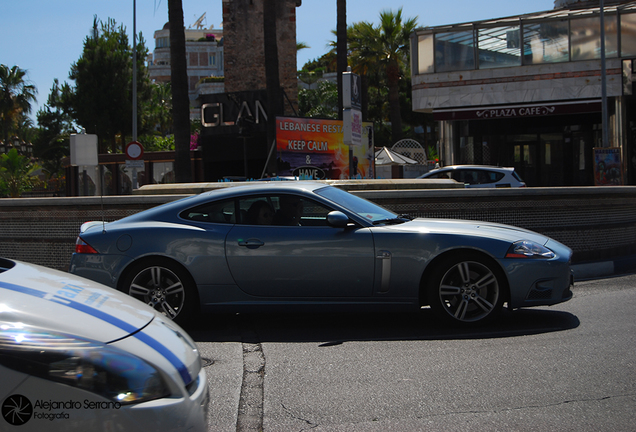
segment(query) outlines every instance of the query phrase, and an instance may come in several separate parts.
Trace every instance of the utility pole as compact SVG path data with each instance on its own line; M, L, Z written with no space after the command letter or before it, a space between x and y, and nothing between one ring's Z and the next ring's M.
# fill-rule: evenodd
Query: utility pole
M610 147L609 138L608 106L607 103L606 74L606 64L605 41L604 5L604 0L600 0L600 22L601 30L600 34L601 42L601 83L602 105L602 147L606 148Z
M136 21L136 0L133 0L133 66L132 89L132 117L132 141L137 141L137 73L137 48Z

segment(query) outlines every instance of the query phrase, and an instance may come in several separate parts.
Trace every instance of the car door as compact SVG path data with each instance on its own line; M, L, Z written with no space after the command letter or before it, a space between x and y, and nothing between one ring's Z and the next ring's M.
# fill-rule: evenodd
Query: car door
M361 227L337 228L327 225L326 216L333 209L304 197L275 195L269 196L247 197L239 200L240 212L246 217L231 229L226 238L226 257L232 275L239 288L248 294L263 297L360 297L372 295L374 279L374 247L372 234L368 228ZM277 217L270 223L260 226L246 216L258 200L266 200ZM296 220L282 217L286 201L296 199L300 202L301 209Z

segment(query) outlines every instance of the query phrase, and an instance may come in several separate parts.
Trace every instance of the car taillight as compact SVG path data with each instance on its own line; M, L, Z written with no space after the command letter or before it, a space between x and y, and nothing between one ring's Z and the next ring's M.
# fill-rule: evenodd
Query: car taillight
M92 254L96 254L98 253L93 247L88 244L82 239L79 236L76 241L75 252L76 253Z

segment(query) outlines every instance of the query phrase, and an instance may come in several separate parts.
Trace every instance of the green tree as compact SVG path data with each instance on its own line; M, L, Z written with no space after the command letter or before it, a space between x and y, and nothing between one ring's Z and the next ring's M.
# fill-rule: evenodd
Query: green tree
M389 120L391 124L391 132L393 143L402 137L402 119L400 107L400 81L404 76L408 76L409 52L409 41L410 35L417 26L417 17L403 20L401 7L395 12L387 10L380 12L380 24L376 26L368 22L359 22L349 27L347 36L351 62L354 70L364 75L382 73L376 77L384 80L387 90L389 113Z
M0 64L0 127L2 127L2 136L4 141L8 142L12 132L15 134L19 125L19 120L31 112L31 102L36 101L37 90L34 85L25 80L26 71L16 66L10 68L6 65Z
M62 104L62 96L59 81L55 79L46 103L37 113L37 120L39 128L38 133L33 142L34 146L34 156L38 158L47 177L47 180L54 178L60 179L64 177L64 171L63 158L69 156L70 152L69 148L70 138L70 134L75 131L73 122L69 115L64 112Z
M321 74L331 72L336 72L336 58L335 49L332 49L327 53L316 59L309 61L303 65L302 70L298 72L299 74L308 73L319 73ZM335 43L330 44L335 48Z
M19 155L17 150L14 148L7 153L0 156L0 189L3 194L7 194L13 198L18 198L24 192L31 189L37 182L37 178L32 175L40 167L32 162L28 157Z
M109 18L106 23L99 21L95 16L92 34L85 38L82 56L71 67L69 78L75 82L74 88L66 84L62 88L64 108L87 133L97 134L100 141L100 152L123 150L127 139L132 133L132 49L129 45L128 37L122 25L117 26L114 20ZM137 86L139 99L148 98L150 91L148 75L143 61L148 54L142 34L140 34L137 50ZM121 140L117 144L117 136Z
M338 99L337 84L327 81L319 81L316 89L300 89L298 95L299 115L303 117L321 118L338 119Z
M153 131L157 130L162 137L172 133L173 124L172 109L172 97L171 82L164 83L155 83L151 85L151 97L141 103L140 107L144 115L142 122L146 131Z

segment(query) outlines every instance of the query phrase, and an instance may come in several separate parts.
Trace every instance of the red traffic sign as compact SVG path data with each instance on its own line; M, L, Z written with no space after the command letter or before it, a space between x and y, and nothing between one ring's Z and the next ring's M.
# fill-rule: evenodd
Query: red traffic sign
M138 160L142 158L144 153L143 147L140 142L135 141L131 141L133 142L128 143L125 149L125 152L128 159L134 160Z

